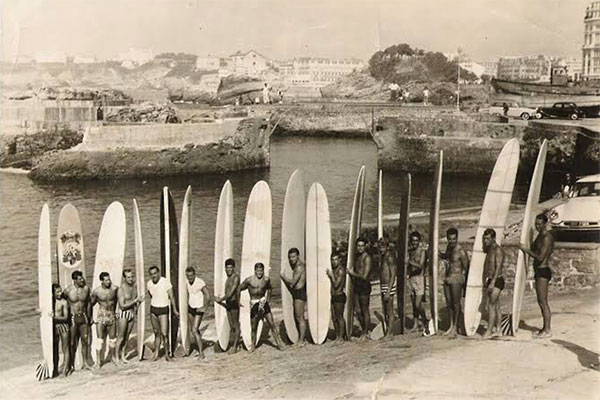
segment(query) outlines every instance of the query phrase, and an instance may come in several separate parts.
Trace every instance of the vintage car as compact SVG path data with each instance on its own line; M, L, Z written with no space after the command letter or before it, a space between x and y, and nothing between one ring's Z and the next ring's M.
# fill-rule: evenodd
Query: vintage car
M559 102L561 103L556 103L551 107L545 107L540 109L541 114L545 117L552 118L567 119L576 120L585 117L585 112L578 107L575 103L569 102Z
M551 209L549 217L552 228L558 239L590 240L597 241L600 239L600 173L582 178L577 180L570 192L568 199L563 203L558 205Z
M537 108L522 107L518 103L512 102L495 102L491 104L488 110L489 114L494 115L504 115L504 107L505 103L508 106L508 110L505 116L516 118L520 118L524 120L528 120L532 118L536 118L537 119L542 118L542 115Z

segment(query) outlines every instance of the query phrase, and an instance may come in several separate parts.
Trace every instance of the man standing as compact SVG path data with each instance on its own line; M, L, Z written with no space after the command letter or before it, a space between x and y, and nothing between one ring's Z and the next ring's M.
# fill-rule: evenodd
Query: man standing
M89 369L93 364L90 354L91 309L90 290L88 287L81 271L75 270L71 275L73 284L66 289L66 295L71 312L71 335L70 339L71 345L71 367L74 368L75 357L77 353L78 342L81 338L81 350L83 361L83 369Z
M370 325L370 295L371 291L370 274L372 266L372 257L366 251L366 240L360 237L356 242L357 255L354 269L350 268L347 272L351 279L353 279L355 294L355 299L348 300L359 304L359 312L357 313L362 332L359 340L365 340L369 339Z
M488 325L487 330L482 339L491 338L494 327L497 335L501 335L500 295L505 283L502 274L504 259L504 253L502 248L496 241L496 233L494 229L489 228L484 231L482 240L483 244L483 250L486 254L484 265L484 276L486 280L484 287L486 291L488 303Z
M264 276L264 264L258 261L254 268L255 274L245 279L239 286L239 291L248 290L250 297L251 310L250 314L251 320L251 340L252 344L248 350L250 353L254 351L256 343L256 337L258 325L261 320L265 320L271 332L279 350L284 350L276 330L276 326L270 309L269 302L272 288L270 278Z
M419 232L415 231L410 234L410 239L408 247L408 259L406 263L408 275L408 287L412 303L414 321L413 330L417 329L419 318L423 328L423 336L430 336L425 310L422 303L425 295L425 287L427 254L426 249L421 244L421 236Z
M552 271L549 266L549 260L554 248L554 238L547 228L548 217L542 213L536 216L535 223L535 229L539 232L530 250L525 244L520 244L519 248L533 258L534 275L536 286L537 299L543 318L543 325L542 329L532 334L533 338L552 338L551 325L551 311L548 302L548 286L552 276Z
M225 284L225 294L221 297L215 298L215 302L225 307L233 340L233 345L228 351L230 354L237 353L240 334L239 315L239 294L240 276L235 271L235 262L232 258L225 260L225 270L227 277Z
M440 258L446 261L446 267L444 279L444 292L447 308L449 313L450 327L443 335L456 336L460 326L459 322L461 310L461 301L469 264L467 253L458 243L458 230L455 228L449 228L446 233L447 241L446 253L440 253Z
M155 337L155 348L152 361L158 361L161 343L164 343L165 357L165 361L171 361L170 347L169 342L169 304L174 315L179 318L179 314L174 297L171 283L165 278L160 276L159 268L156 265L149 268L150 279L147 284L147 288L148 292L151 297L150 318Z
M331 282L331 312L334 326L336 333L336 340L333 342L339 344L344 340L346 328L343 314L347 298L344 291L346 282L346 273L345 269L340 262L340 255L335 251L331 256L331 262L332 270L327 269L326 272Z
M429 97L430 93L428 88L426 85L423 91L423 98L424 106L428 106L429 104Z
M193 267L188 267L185 272L187 280L186 285L188 293L188 313L192 319L191 329L196 341L198 352L198 357L203 360L204 358L202 339L200 330L200 326L204 314L206 310L206 305L210 304L211 296L206 286L206 284L202 279L197 277ZM191 347L189 355L191 355Z
M269 104L269 90L268 85L269 84L265 83L262 92L263 100L263 104Z
M69 304L63 297L63 291L59 284L52 284L52 290L54 298L54 310L52 314L54 331L54 367L53 365L54 370L52 376L57 376L59 367L58 346L60 339L64 359L63 360L63 376L68 376L73 370L71 363L70 337L69 312Z
M385 334L384 339L391 339L393 336L394 317L393 304L397 289L396 270L397 266L396 257L393 251L389 249L389 241L383 237L379 239L378 244L380 255L380 281L384 320Z
M110 360L117 365L116 346L116 316L115 314L117 302L117 287L112 285L109 273L103 272L98 276L101 282L100 286L93 290L91 297L91 303L92 307L98 302L98 311L96 315L95 321L97 333L96 353L97 354L95 368L100 369L102 365L102 358L104 351L104 343L108 334L108 340Z
M299 333L299 341L291 347L301 347L305 345L306 322L304 318L305 307L307 299L306 284L306 269L304 264L300 259L299 249L295 248L291 248L288 252L288 261L293 273L292 277L288 277L283 274L283 270L280 277L293 296L294 314Z
M122 275L122 285L117 288L118 311L116 315L117 323L117 361L127 363L125 357L125 353L130 334L133 328L135 316L139 305L144 300L144 296L137 296L137 289L134 284L135 280L131 269L124 269Z

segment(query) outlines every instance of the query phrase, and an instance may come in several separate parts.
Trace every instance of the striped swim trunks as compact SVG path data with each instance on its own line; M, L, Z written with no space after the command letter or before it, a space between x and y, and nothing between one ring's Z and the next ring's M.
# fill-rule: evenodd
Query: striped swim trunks
M390 292L390 296L395 296L395 295L397 291L397 284L395 281L394 284L393 284ZM387 284L380 284L381 290L381 294L384 295L384 293L388 291L389 285Z
M117 312L116 317L118 319L123 319L128 321L129 322L133 321L135 316L132 310L125 310L125 311L121 311Z

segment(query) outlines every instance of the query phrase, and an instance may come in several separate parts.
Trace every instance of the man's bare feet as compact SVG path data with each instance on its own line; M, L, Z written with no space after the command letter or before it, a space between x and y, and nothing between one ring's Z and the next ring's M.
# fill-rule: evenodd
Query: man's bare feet
M484 335L482 335L482 340L487 340L491 338L492 337L492 333L490 331L486 331Z
M456 331L455 327L454 326L450 326L450 328L442 334L444 335L442 336L451 335L455 335Z
M154 352L152 357L151 360L152 361L157 361L159 357L158 351Z
M547 331L541 330L533 333L532 336L534 339L547 339L552 337L552 333Z
M205 359L205 356L203 352L201 352L203 351L199 352L196 356L197 359L201 360Z

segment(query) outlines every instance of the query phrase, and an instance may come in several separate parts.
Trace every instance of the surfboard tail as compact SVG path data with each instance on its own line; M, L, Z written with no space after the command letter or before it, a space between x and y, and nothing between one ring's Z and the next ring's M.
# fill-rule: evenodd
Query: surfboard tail
M36 377L38 381L42 381L51 378L51 374L50 372L46 361L43 361L45 362L39 364L36 368Z
M512 314L508 314L504 316L503 316L501 320L501 327L502 335L505 336L514 336L513 321L512 322L513 316Z

